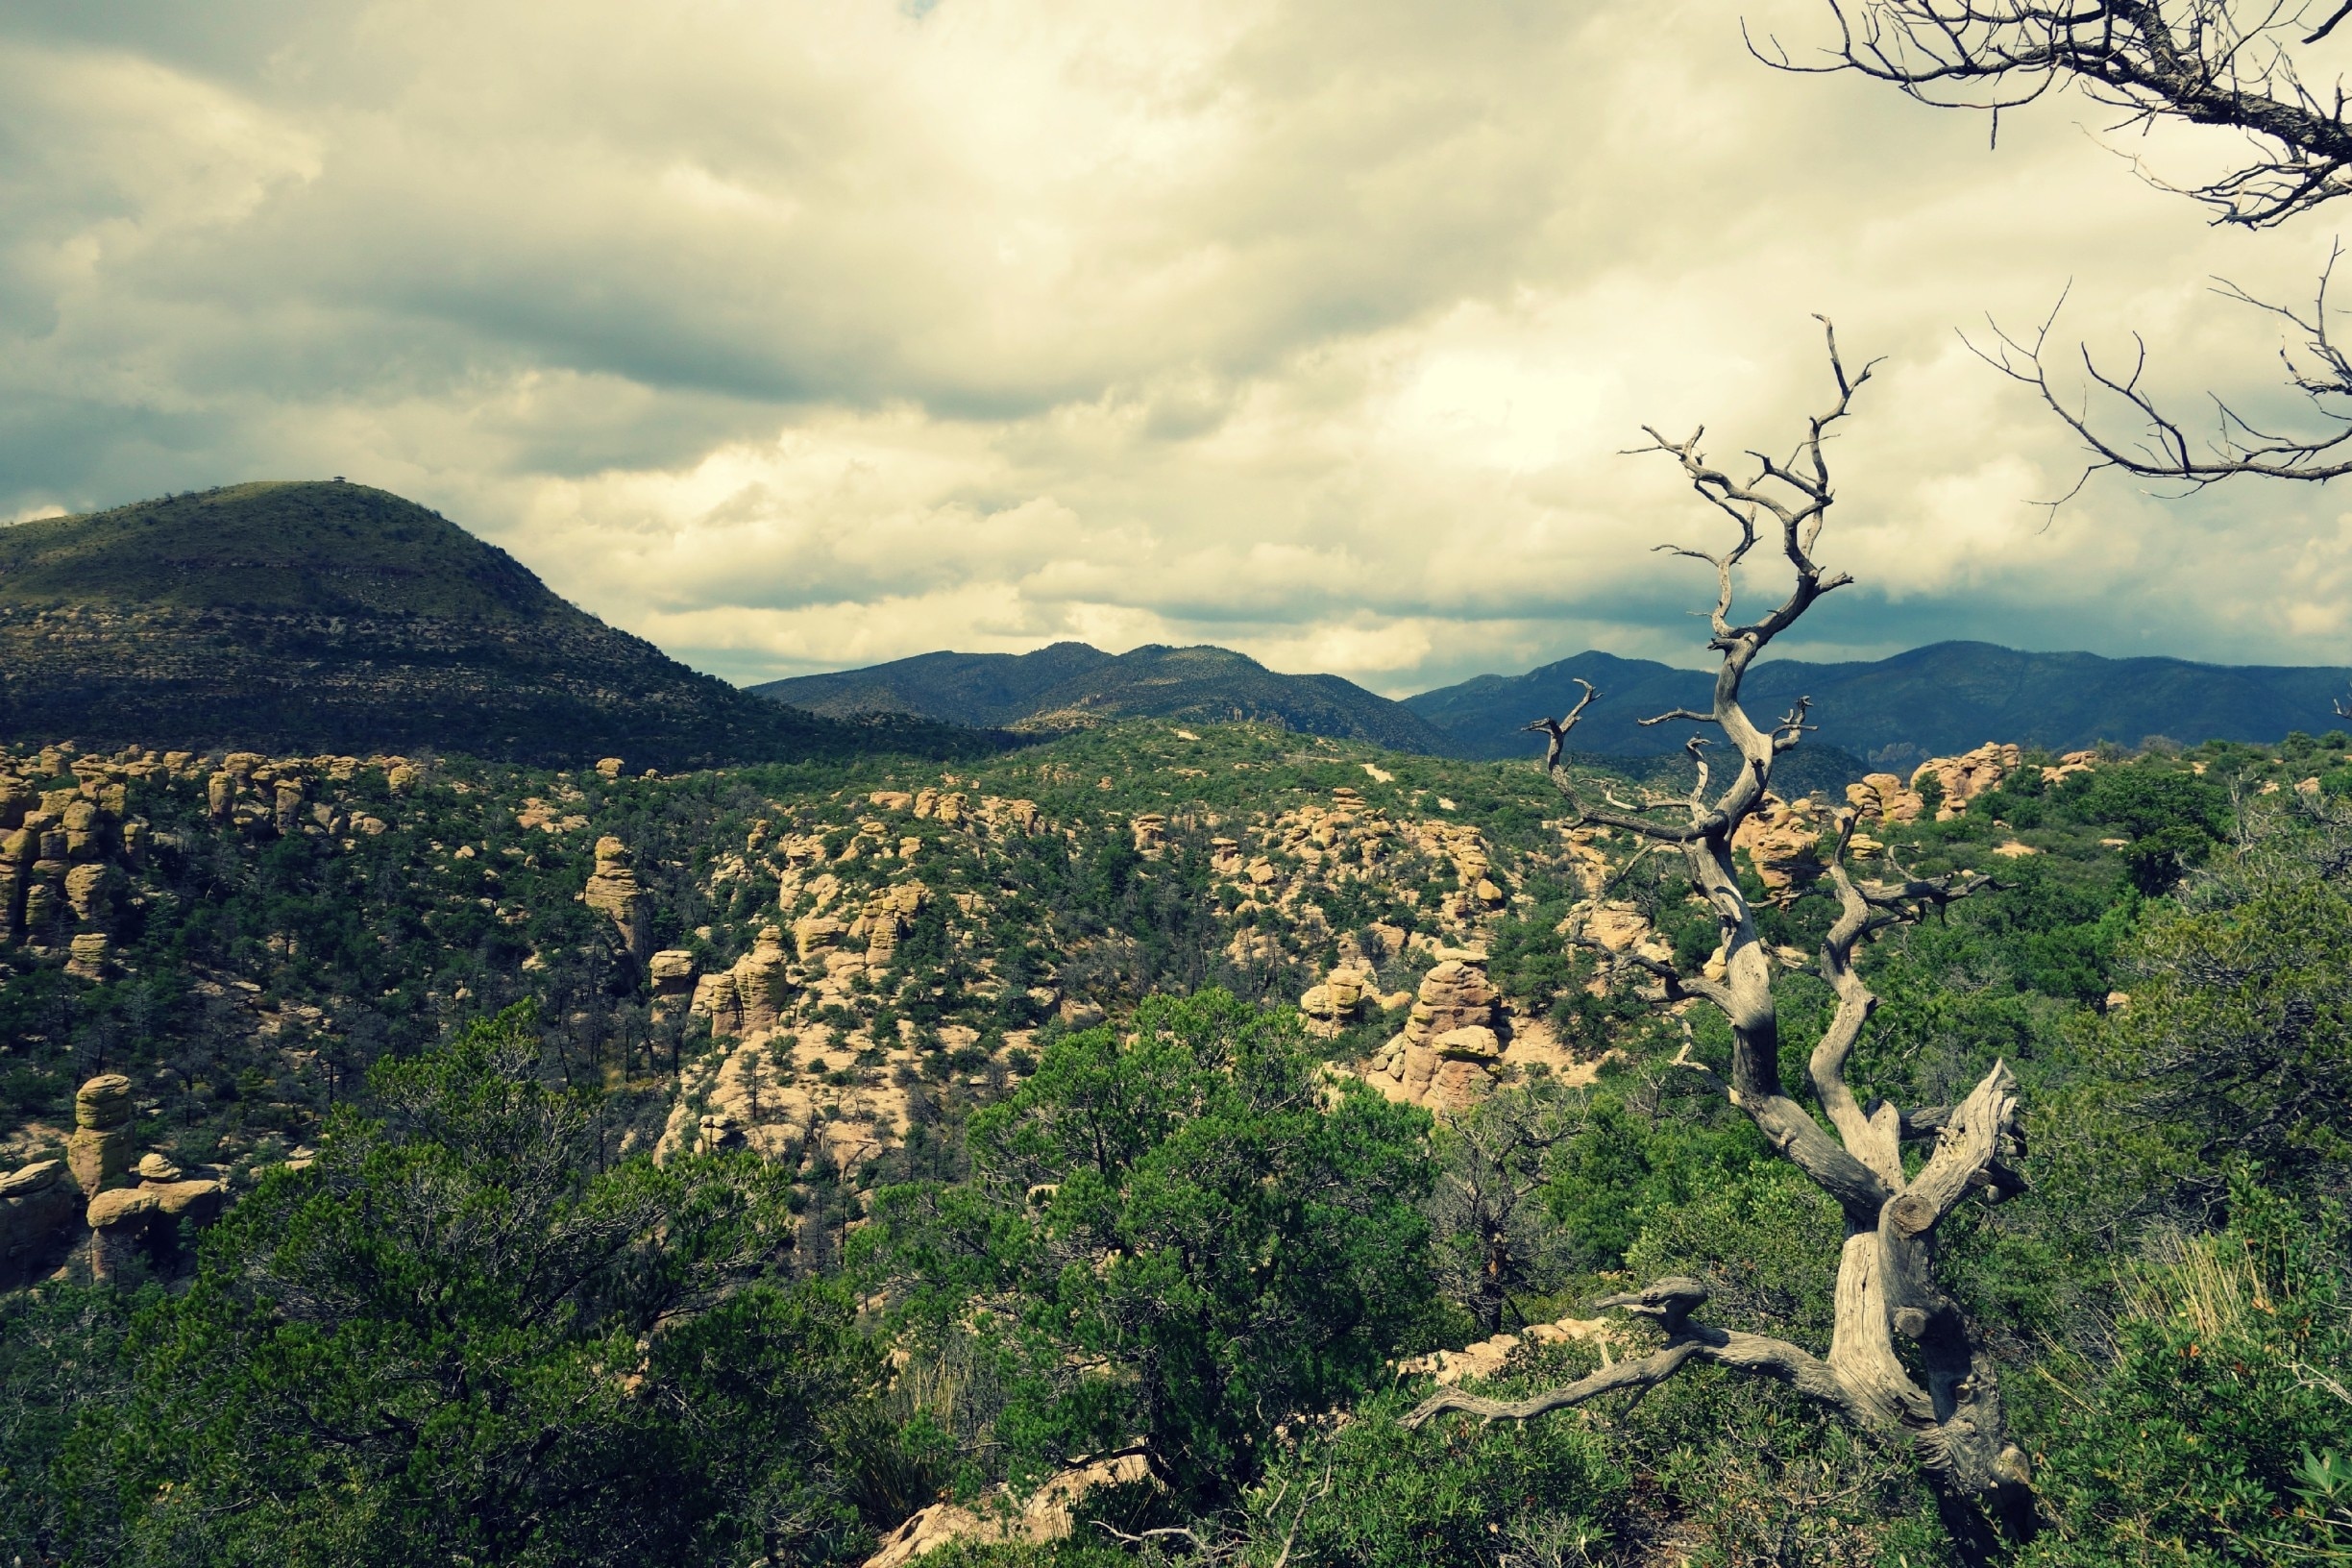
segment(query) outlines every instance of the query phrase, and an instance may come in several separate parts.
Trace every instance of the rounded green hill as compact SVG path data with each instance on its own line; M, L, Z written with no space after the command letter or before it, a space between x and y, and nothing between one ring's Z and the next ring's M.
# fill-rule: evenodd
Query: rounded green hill
M687 667L561 600L516 559L425 507L367 485L316 481L250 483L0 528L0 740L369 754L434 749L559 766L609 756L665 770L724 762L784 760L867 749L968 750L986 739L920 723L849 724L755 697Z

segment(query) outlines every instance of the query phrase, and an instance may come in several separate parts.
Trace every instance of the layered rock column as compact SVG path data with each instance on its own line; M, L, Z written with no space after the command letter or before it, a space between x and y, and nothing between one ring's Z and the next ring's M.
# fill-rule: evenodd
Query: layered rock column
M626 951L633 957L643 958L650 947L649 913L634 874L629 849L619 838L606 836L597 841L595 869L581 896L588 907L609 917L615 923Z
M123 1185L132 1166L134 1107L131 1081L121 1074L106 1074L91 1078L82 1086L76 1096L76 1129L67 1142L67 1166L85 1197L93 1198L104 1189Z
M1486 974L1484 954L1460 950L1441 950L1440 961L1423 977L1407 1027L1375 1055L1371 1066L1375 1088L1386 1078L1390 1094L1438 1111L1475 1104L1490 1090L1502 1055L1500 998Z

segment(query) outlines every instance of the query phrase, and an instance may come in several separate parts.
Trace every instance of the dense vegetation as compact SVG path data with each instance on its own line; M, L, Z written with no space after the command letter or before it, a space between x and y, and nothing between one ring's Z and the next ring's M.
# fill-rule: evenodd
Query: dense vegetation
M940 779L912 762L618 781L443 764L375 840L238 840L164 788L145 807L180 847L123 949L133 972L95 987L33 962L0 984L19 1114L45 1115L93 1063L133 1066L198 1156L229 1154L251 1185L183 1272L95 1286L63 1277L0 1305L0 1534L30 1562L856 1562L915 1509L946 1496L985 1519L1078 1457L1134 1452L1143 1477L1088 1494L1065 1541L968 1539L961 1559L1393 1564L1944 1563L1950 1549L1910 1461L1772 1384L1708 1373L1525 1424L1399 1423L1427 1386L1392 1360L1554 1318L1664 1273L1703 1278L1718 1322L1825 1345L1840 1225L1834 1210L1675 1055L1720 1063L1721 1028L1703 1011L1665 1017L1562 947L1554 928L1588 894L1556 855L1556 806L1531 772L1379 755L1244 728L1188 741L1163 725L1103 731L957 772L956 788L1033 799L1056 830L989 849L919 822L917 866L940 893L986 894L986 918L912 928L900 979L851 998L851 1044L905 1030L942 1067L914 1074L921 1136L855 1172L723 1152L644 1159L673 1071L717 1047L662 1027L577 893L595 832L636 845L662 940L731 960L771 914L719 869L759 823L845 845L869 792ZM1869 947L1863 966L1883 1002L1849 1077L1906 1105L1943 1104L2004 1057L2021 1081L2025 1193L1955 1214L1943 1285L1990 1334L2046 1520L2028 1564L2289 1564L2352 1555L2352 736L2119 755L2046 779L2039 757L1953 820L1873 828L1906 866L1991 870L2001 885ZM1497 986L1603 1068L1589 1085L1533 1075L1445 1125L1321 1072L1375 1040L1308 1040L1289 1003L1350 932L1388 919L1427 932L1449 870L1408 855L1320 920L1281 924L1273 958L1238 964L1208 819L1282 811L1339 787L1475 823L1518 897L1482 926ZM1703 961L1713 930L1660 862L1607 845L1616 898L1681 954ZM245 1017L202 1028L248 974L273 1017L319 1007L318 1055L298 1067ZM1599 1364L1591 1338L1526 1344L1490 1386L1527 1392ZM1781 991L1791 1091L1829 988L1793 971ZM1793 951L1818 943L1830 911L1817 892L1773 903L1767 936ZM1073 1027L1029 993L1041 980L1109 1009L1112 1026ZM580 829L520 828L516 797L569 793ZM1167 816L1167 850L1142 858L1126 824L1145 810Z

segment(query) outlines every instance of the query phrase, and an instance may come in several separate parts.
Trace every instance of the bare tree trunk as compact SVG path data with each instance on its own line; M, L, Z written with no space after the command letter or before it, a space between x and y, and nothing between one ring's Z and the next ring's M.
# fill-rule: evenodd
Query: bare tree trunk
M1703 462L1696 435L1678 445L1651 432L1653 448L1678 459L1696 491L1738 525L1738 540L1723 553L1675 550L1715 567L1719 588L1709 646L1722 656L1710 711L1663 714L1646 724L1678 720L1716 726L1739 757L1735 774L1711 801L1704 739L1689 741L1699 778L1689 796L1587 806L1561 762L1561 741L1599 694L1591 686L1567 718L1530 725L1549 735L1546 770L1580 823L1601 823L1682 849L1693 886L1716 912L1722 931L1722 979L1686 976L1667 963L1585 943L1613 965L1647 971L1665 1004L1696 998L1723 1012L1733 1038L1727 1083L1688 1060L1749 1115L1769 1142L1841 1206L1847 1233L1838 1272L1832 1341L1825 1358L1787 1342L1691 1322L1708 1293L1700 1282L1677 1276L1599 1303L1656 1319L1667 1339L1650 1358L1607 1366L1575 1384L1513 1404L1442 1390L1408 1418L1416 1425L1449 1409L1521 1420L1617 1390L1649 1387L1698 1360L1778 1379L1868 1430L1910 1442L1949 1530L1970 1560L1988 1561L2032 1533L2034 1514L2026 1458L2008 1437L1995 1366L1957 1307L1934 1286L1936 1233L1943 1219L1974 1189L1997 1199L2020 1185L2001 1156L2015 1151L2015 1084L2005 1063L1997 1064L1957 1107L1906 1116L1883 1101L1860 1105L1843 1078L1847 1061L1877 1001L1852 967L1856 944L1871 934L1991 885L1977 876L1862 881L1844 863L1853 820L1844 817L1828 870L1841 911L1821 950L1819 971L1838 994L1836 1013L1809 1057L1808 1081L1828 1128L1782 1090L1772 955L1759 936L1732 857L1736 831L1763 800L1776 758L1805 732L1805 701L1767 729L1755 726L1739 703L1743 676L1769 642L1849 576L1823 574L1812 555L1832 495L1822 441L1871 372L1849 379L1830 331L1827 350L1840 395L1785 463L1761 457L1758 478L1744 486ZM1765 535L1774 533L1796 576L1790 596L1757 622L1732 623L1734 571ZM1933 1139L1925 1164L1907 1180L1900 1150L1907 1139Z

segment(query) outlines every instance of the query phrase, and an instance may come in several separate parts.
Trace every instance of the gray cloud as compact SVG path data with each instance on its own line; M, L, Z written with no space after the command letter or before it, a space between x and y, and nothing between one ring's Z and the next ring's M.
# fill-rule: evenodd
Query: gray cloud
M1785 442L1825 383L1812 310L1834 311L1850 354L1889 356L1837 452L1841 498L1827 549L1861 578L1807 625L1810 651L1873 653L1946 636L2285 662L2340 656L2352 531L2328 493L2251 490L2173 505L2100 484L2048 525L2028 502L2065 488L2074 459L2052 425L1953 336L1986 311L2028 322L2076 281L2067 325L2110 347L2145 326L2168 391L2193 399L2208 382L2262 403L2276 340L2203 288L2213 272L2291 295L2318 258L2308 236L2216 234L2191 208L2131 180L2062 99L2005 122L1997 155L1976 122L1924 111L1851 82L1778 76L1748 59L1730 8L1205 1L1120 12L1046 0L837 1L796 7L240 3L11 10L0 22L0 518L261 475L349 473L426 500L513 550L569 597L709 668L746 679L953 647L1212 640L1398 692L1588 647L1689 659L1704 584L1648 547L1709 535L1709 520L1660 459L1618 456L1649 420L1678 435L1704 421L1717 456ZM1819 24L1816 0L1758 0L1751 19L1795 36ZM2149 149L2184 168L2210 151L2185 135Z

